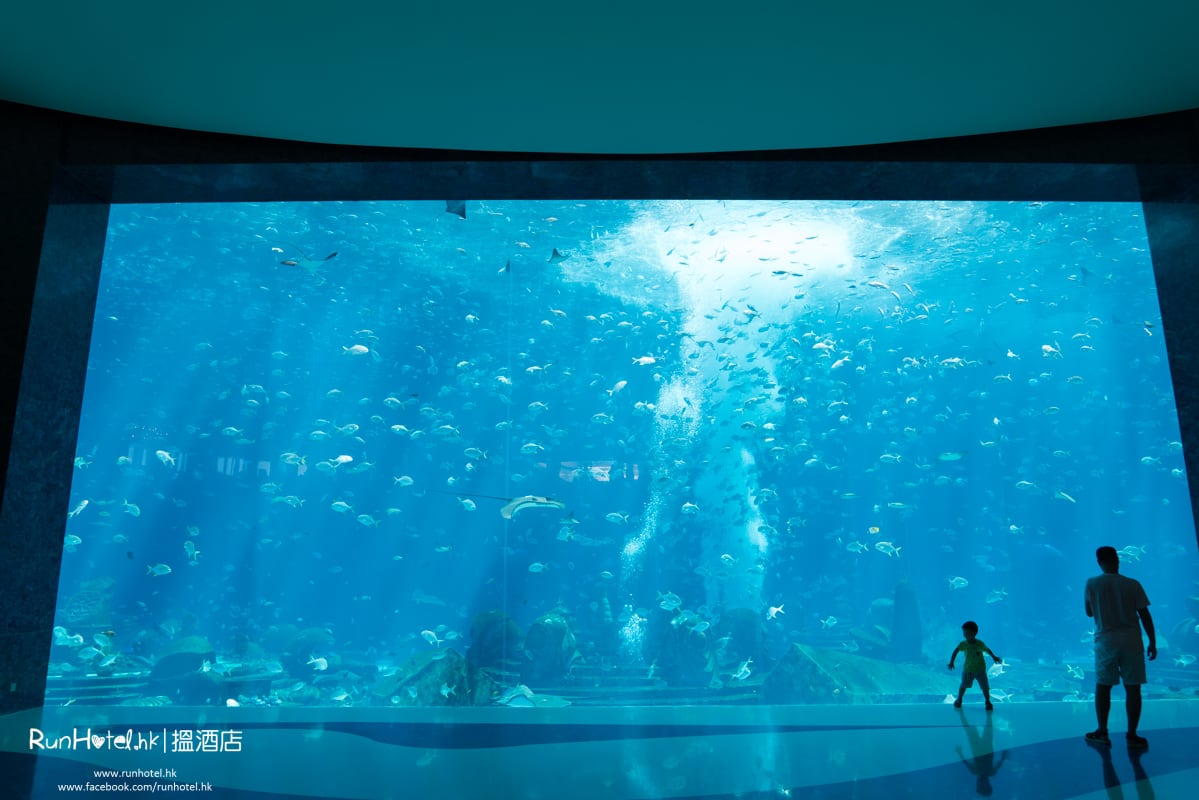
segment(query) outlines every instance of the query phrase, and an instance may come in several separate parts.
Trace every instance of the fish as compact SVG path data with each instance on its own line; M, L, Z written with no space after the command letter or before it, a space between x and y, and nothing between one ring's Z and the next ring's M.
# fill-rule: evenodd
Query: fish
M278 262L282 265L287 266L298 266L306 270L311 274L315 274L317 270L323 263L328 261L335 257L339 252L335 251L321 259L311 259L306 257L302 259L288 259Z
M891 542L881 541L875 544L875 549L886 554L890 557L898 557L902 547L896 547Z
M526 495L514 498L504 505L500 510L501 517L510 520L518 513L524 510L532 508L552 508L561 510L565 508L564 502L541 496Z
M532 562L528 567L528 571L531 573L541 573L547 569L547 565L543 563L539 562Z
M1137 561L1146 554L1146 546L1139 546L1129 545L1117 551L1118 555Z
M450 213L454 214L461 219L466 219L466 205L465 201L459 200L447 200L445 209L446 213Z
M162 576L171 573L172 569L169 565L160 563L147 566L147 575Z
M955 576L947 579L951 589L962 589L969 585L967 579L959 576Z

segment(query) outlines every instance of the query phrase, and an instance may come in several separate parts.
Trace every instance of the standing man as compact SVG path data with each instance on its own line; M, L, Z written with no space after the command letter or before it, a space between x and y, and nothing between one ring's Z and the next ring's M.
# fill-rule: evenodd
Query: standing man
M1155 628L1148 608L1149 601L1139 581L1118 574L1119 564L1118 552L1112 547L1103 545L1095 553L1103 574L1088 579L1085 588L1085 612L1095 620L1094 650L1096 679L1095 700L1098 729L1085 735L1086 741L1111 746L1107 725L1110 710L1112 687L1122 680L1125 686L1128 727L1126 738L1129 748L1148 748L1147 739L1136 735L1142 708L1141 686L1146 680L1145 653L1153 661L1157 654ZM1148 638L1148 648L1142 645L1141 624Z

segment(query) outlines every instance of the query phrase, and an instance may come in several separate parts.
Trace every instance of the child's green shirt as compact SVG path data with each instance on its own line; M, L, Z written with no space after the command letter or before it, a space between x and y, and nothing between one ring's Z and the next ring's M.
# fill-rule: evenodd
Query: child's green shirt
M965 653L963 672L981 673L986 671L984 654L988 648L982 640L976 638L972 641L964 639L958 646L956 652Z

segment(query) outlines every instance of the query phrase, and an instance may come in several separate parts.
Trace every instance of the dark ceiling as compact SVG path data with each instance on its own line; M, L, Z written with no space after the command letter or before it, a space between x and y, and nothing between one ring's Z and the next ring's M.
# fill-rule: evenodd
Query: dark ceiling
M183 4L127 0L120 3L79 2L10 4L0 29L0 99L100 117L188 129L332 144L554 153L676 153L828 147L917 140L1111 120L1199 107L1199 4L1191 0L1010 2L982 4L870 0L837 4L767 0L746 5L706 0L572 4L558 2L412 4L367 0L338 7L310 0Z

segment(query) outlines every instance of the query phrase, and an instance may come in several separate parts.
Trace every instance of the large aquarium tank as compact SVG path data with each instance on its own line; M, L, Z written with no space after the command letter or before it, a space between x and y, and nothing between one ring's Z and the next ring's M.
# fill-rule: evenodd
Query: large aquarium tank
M72 476L46 705L435 708L451 723L464 707L792 706L951 703L959 681L945 666L969 619L1003 662L989 668L995 702L1090 703L1094 692L1091 625L1081 595L1101 544L1118 548L1124 573L1144 582L1159 635L1146 697L1193 697L1199 685L1199 560L1149 247L1138 202L491 201L116 204L111 207Z

